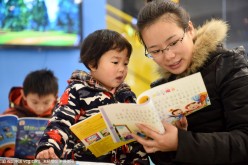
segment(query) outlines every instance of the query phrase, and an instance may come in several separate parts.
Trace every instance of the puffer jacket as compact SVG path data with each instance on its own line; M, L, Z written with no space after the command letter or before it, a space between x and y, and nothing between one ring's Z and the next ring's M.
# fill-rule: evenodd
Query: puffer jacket
M157 152L150 155L153 162L158 165L194 164L202 165L209 164L221 164L225 165L232 164L238 164L243 165L248 164L248 89L248 64L246 55L243 47L239 47L232 50L227 50L220 44L226 36L228 28L227 24L219 20L211 20L205 24L196 31L196 36L194 40L194 48L192 65L183 73L179 75L173 75L166 71L159 68L158 70L163 78L151 84L152 87L170 81L198 72L201 72L205 84L210 98L211 104L203 109L187 116L188 124L188 131L179 130L178 135L178 148L176 152Z
M45 111L46 112L40 115L36 114L27 104L27 103L24 99L22 94L21 93L22 87L12 87L9 93L9 108L4 111L3 114L11 114L16 115L19 117L42 117L49 118L52 116L54 105L55 107L56 101L53 104L50 108Z
M52 118L51 118L43 136L40 141L36 153L37 153L52 146L58 156L62 159L72 159L78 161L108 162L118 162L118 164L123 164L128 165L135 164L139 165L145 164L149 164L148 157L144 150L142 146L136 142L130 143L124 147L121 147L115 150L97 158L88 150L86 150L84 145L80 141L69 129L70 126L79 122L99 112L98 106L119 102L134 103L136 102L136 97L128 85L124 83L119 86L116 90L115 94L113 94L104 87L90 75L83 71L76 70L68 81L69 84L65 91L61 97L60 100L55 109L55 112Z

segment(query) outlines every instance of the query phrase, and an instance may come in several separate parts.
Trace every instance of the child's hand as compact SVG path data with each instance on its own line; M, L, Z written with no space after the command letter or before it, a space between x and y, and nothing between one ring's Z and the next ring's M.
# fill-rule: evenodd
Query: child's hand
M37 154L36 159L60 159L58 157L55 153L53 148L51 146L50 148L42 151Z

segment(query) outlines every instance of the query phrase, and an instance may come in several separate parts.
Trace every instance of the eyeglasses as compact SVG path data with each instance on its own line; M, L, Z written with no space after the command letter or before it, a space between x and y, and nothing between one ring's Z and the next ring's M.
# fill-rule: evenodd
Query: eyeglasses
M183 36L175 41L174 41L167 46L166 48L152 51L148 52L146 48L145 49L145 56L149 58L153 58L151 59L157 58L165 53L166 54L170 49L171 51L176 49L180 42L181 44L183 40L185 35L185 29L183 35Z

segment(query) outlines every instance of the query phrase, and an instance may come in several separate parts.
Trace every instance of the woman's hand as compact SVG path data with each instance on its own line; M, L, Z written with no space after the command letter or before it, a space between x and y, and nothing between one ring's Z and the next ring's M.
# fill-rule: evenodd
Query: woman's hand
M138 128L148 137L144 138L134 134L131 135L141 144L142 144L147 153L153 153L157 151L163 151L161 152L172 151L176 151L178 146L178 131L177 127L173 125L166 122L163 122L164 127L165 129L165 133L161 134L158 133L153 130L142 124L137 124ZM184 124L186 124L185 121L186 117L185 119L182 119L182 123L180 122L182 124L181 128L185 129L186 128Z
M51 146L50 148L42 151L37 154L36 159L42 159L40 160L45 159L59 159L57 155L55 153L53 148Z
M185 116L182 116L179 121L178 119L175 124L175 126L179 129L181 129L187 131L188 124L187 119Z

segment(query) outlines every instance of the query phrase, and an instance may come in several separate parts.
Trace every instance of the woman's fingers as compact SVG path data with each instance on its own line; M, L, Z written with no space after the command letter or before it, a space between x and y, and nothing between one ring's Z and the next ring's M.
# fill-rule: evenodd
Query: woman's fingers
M187 118L184 116L183 115L180 119L175 122L176 127L183 130L187 130L188 125Z

